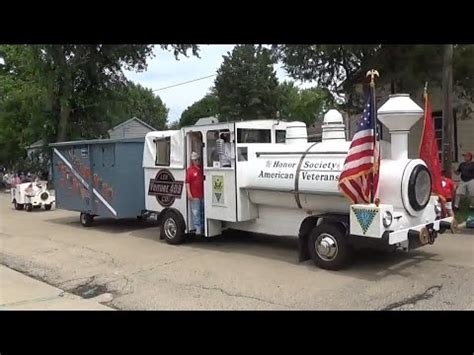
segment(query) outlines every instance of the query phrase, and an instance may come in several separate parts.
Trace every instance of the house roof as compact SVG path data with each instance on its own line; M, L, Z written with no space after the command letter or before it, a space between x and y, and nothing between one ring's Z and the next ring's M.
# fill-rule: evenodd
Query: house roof
M144 142L145 137L141 137L139 138L130 138L108 139L97 139L85 140L73 141L54 143L49 144L49 147L70 146L73 145L85 145L100 144L123 143L131 143Z
M133 117L123 122L108 130L108 132L110 132L123 126L131 122L132 121L136 121L142 125L153 131L154 131L158 130L145 122L136 117Z
M34 149L43 147L44 143L42 139L40 140L39 140L26 147L26 149Z

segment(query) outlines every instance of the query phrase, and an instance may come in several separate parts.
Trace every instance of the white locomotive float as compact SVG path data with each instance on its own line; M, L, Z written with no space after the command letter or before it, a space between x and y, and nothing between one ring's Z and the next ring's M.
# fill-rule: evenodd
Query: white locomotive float
M10 191L11 197L11 202L16 210L20 210L24 209L30 213L34 208L40 208L44 206L45 210L50 210L52 206L55 201L54 196L51 195L47 188L47 181L39 181L37 182L30 182L22 183L12 187Z
M217 236L227 229L283 236L298 237L300 261L311 258L319 267L336 270L347 264L354 248L370 246L407 250L433 243L438 234L451 228L452 218L437 219L438 199L431 195L431 177L425 163L419 159L408 159L408 132L415 122L423 116L423 110L411 100L407 94L393 95L378 111L378 118L390 131L392 143L382 147L379 193L381 204L351 204L338 189L338 181L350 144L346 139L342 116L337 110L330 110L324 117L322 143L308 143L305 123L299 122L286 122L278 120L261 120L223 123L200 121L195 125L178 130L149 132L145 139L143 162L145 181L145 206L148 211L158 214L161 221L161 238L172 244L181 244L192 230L192 217L184 186L186 171L190 164L191 152L197 152L202 158L204 178L204 191L205 237ZM230 167L224 167L219 159L213 158L216 148L222 155L222 142L218 137L223 132L229 134L233 157Z

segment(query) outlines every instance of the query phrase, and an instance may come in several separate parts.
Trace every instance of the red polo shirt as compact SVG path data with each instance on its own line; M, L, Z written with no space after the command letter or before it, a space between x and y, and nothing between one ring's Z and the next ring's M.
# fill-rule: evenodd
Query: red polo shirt
M190 191L193 198L197 198L201 199L204 197L203 194L203 175L202 171L200 167L195 165L191 165L187 170L186 177L186 183L190 185Z
M455 186L454 181L446 177L442 177L441 184L443 190L443 194L445 198L449 201L451 201L453 194L453 193Z

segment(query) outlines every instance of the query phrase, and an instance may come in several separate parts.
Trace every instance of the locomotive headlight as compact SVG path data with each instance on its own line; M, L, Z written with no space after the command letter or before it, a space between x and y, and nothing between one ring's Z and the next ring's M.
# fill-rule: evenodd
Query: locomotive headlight
M431 193L431 176L426 166L420 164L415 167L411 173L409 180L408 187L408 197L410 205L415 211L420 211L425 208L428 203L430 199Z
M387 228L392 224L393 220L393 216L391 212L387 211L385 211L382 218L383 225L386 229Z

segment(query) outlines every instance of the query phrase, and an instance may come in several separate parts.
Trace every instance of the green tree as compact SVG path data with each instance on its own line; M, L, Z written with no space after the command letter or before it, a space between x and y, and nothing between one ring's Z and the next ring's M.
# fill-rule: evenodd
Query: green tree
M34 72L29 65L33 53L27 47L13 46L0 46L0 57L5 60L5 64L0 66L0 164L12 167L17 161L25 158L26 154L25 147L39 139L50 129L48 122L47 91L36 82Z
M180 129L180 125L178 120L172 122L167 124L167 128L165 129L174 130L178 130Z
M106 132L114 118L124 110L123 102L127 102L126 107L137 107L133 99L120 101L121 90L126 92L128 83L122 71L124 69L140 71L146 69L146 60L153 55L151 45L0 45L0 56L5 62L0 68L0 163L5 160L14 161L25 155L25 147L39 139L44 139L45 144L66 139L89 138L98 138ZM177 60L179 55L186 55L190 49L193 55L198 55L198 47L194 45L161 45L160 49L173 51ZM163 106L160 113L149 118L157 121L153 125L163 126ZM158 99L153 105L150 101L136 99L149 107L142 112L153 112L152 105L160 106ZM140 88L130 89L132 98L146 96ZM137 90L144 94L137 94Z
M232 121L237 120L258 119L275 117L278 106L279 95L278 94L278 81L273 67L274 63L269 50L261 46L247 45L239 45L234 48L232 52L224 56L224 60L221 66L218 70L215 82L215 89L218 100L220 119Z
M205 117L218 116L219 111L218 99L215 93L211 92L202 98L186 108L181 115L179 122L179 127L194 125L198 119Z
M145 88L140 85L129 82L116 92L117 98L115 101L115 105L112 122L112 126L116 125L132 117L136 117L159 130L165 129L169 110L158 95L155 95L151 89Z
M322 122L324 113L330 109L336 107L336 103L333 96L327 89L317 88L298 89L293 82L283 82L279 87L281 97L280 100L280 111L281 117L302 121L309 125L313 124L315 121Z
M282 118L295 118L294 116L297 105L298 106L300 99L299 90L292 81L286 81L279 84L278 88L279 94L279 103L278 110Z
M373 45L274 45L273 52L275 59L281 60L290 76L299 80L314 80L319 87L326 88L336 94L344 94L346 98L346 108L350 110L360 107L363 97L355 92L353 85L368 82L364 74L369 70L375 68L380 72L381 76L378 81L378 85L390 84L392 93L401 92L413 92L419 90L427 80L431 86L441 86L442 60L442 45L409 45L375 44ZM474 45L455 45L454 50L454 83L459 94L471 100L474 92Z

